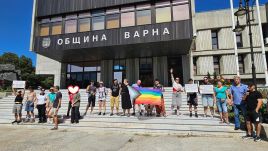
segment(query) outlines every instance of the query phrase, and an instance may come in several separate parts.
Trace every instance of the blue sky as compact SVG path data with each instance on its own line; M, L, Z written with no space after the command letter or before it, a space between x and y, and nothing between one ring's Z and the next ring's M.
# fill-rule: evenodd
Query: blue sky
M0 54L7 52L11 52L15 53L19 55L24 55L33 59L34 65L36 60L36 55L29 51L30 39L32 10L33 0L1 0L0 11L0 16L1 20L0 27ZM228 8L230 7L229 0L196 0L196 11L199 12L213 10ZM268 0L260 0L261 5L268 2ZM238 0L235 0L234 4L238 5Z

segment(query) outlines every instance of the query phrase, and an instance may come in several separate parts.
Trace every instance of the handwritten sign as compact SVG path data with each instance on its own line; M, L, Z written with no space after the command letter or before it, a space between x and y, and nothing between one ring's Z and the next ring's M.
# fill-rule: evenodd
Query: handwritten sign
M198 85L196 84L185 84L185 89L186 93L191 93L198 92Z
M25 88L26 82L27 81L18 81L14 80L12 86L14 88Z
M214 86L212 85L200 85L199 90L200 88L200 93L203 94L214 94Z

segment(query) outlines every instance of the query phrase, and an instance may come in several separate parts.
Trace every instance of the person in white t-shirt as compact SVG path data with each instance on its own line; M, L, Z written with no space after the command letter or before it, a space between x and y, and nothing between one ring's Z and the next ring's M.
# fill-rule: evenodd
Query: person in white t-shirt
M37 97L37 101L36 108L38 109L38 113L39 121L38 123L45 123L46 121L46 99L45 90L43 89L41 89L41 91L39 95Z
M107 91L105 87L104 88L104 84L101 80L99 83L99 86L96 91L96 99L98 100L99 106L99 114L97 115L101 115L102 113L102 108L103 110L103 115L107 114L105 113L106 111L106 100L107 94L106 90Z
M182 85L180 83L180 79L178 77L174 78L173 73L173 69L170 70L172 83L173 88L172 91L173 91L172 96L172 103L171 108L172 110L175 109L175 113L176 115L180 115L181 113L179 111L182 104L182 92L184 92Z

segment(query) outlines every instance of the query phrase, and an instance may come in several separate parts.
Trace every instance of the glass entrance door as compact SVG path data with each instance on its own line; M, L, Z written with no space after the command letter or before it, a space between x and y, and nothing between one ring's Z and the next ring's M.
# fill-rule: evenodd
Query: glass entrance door
M153 85L154 78L153 73L153 62L152 58L140 58L139 69L139 75L140 79L142 82L142 86L145 87L152 87Z
M180 79L180 83L183 84L183 77L184 79L183 74L182 59L182 57L180 56L176 57L169 57L168 60L168 65L169 81L169 86L171 86L172 85L170 73L170 69L173 68L173 72L174 78L177 77L181 78Z

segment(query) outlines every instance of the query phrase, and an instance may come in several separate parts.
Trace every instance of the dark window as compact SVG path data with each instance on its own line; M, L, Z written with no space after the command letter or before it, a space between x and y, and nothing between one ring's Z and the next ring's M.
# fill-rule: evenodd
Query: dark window
M218 56L213 56L214 72L216 72L217 75L220 75L220 57Z
M151 87L153 84L153 59L151 58L140 58L139 73L140 80L142 81L142 86L147 87Z
M243 55L239 55L238 58L239 66L239 70L240 74L244 74L245 73L244 66L244 56Z
M213 50L218 49L218 31L217 30L213 30L212 32L211 30L212 44L212 48Z
M193 70L195 76L196 74L197 76L197 60L198 58L197 57L193 57L193 68L194 72Z
M239 48L243 47L242 37L242 33L236 33L236 37L237 47Z

